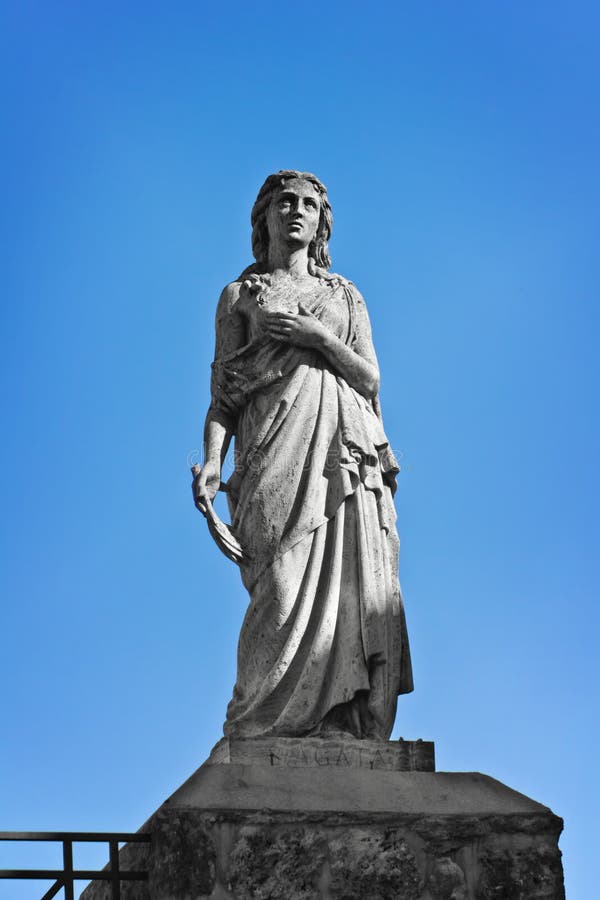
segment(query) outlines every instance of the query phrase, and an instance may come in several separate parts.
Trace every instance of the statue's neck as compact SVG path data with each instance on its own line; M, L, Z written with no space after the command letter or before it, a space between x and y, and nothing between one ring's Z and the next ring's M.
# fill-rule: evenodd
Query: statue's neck
M269 271L273 274L286 274L290 275L294 278L301 279L306 278L308 274L308 247L292 248L283 246L270 249L268 260Z

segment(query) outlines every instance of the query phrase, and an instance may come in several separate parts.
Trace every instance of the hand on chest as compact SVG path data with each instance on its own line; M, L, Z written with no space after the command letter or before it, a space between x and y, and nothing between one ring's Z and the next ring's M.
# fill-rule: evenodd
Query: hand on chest
M314 314L336 335L343 336L348 323L348 307L343 291L329 283L314 279L309 283L299 283L290 276L275 277L267 275L261 275L244 284L240 293L239 304L239 311L247 320L250 334L253 338L263 331L266 314L277 312L298 314L300 305Z

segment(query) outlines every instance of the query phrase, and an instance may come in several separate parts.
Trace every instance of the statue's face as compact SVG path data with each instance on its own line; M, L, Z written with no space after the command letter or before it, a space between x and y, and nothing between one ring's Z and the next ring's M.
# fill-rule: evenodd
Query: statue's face
M308 246L316 235L319 223L320 211L320 196L310 182L295 179L286 182L272 197L266 216L270 245L282 243L286 246Z

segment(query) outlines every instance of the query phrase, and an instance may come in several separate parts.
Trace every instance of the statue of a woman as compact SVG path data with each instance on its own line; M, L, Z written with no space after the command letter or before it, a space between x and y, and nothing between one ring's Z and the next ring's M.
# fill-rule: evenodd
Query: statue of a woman
M251 598L240 634L237 679L224 728L229 737L321 735L344 732L359 738L389 739L394 721L398 694L412 691L412 674L404 613L397 572L398 551L393 494L398 468L383 429L378 402L379 373L364 299L350 281L328 271L332 215L325 187L313 174L282 170L266 178L252 210L252 247L256 262L224 289L217 308L211 403L205 424L205 463L193 483L196 506L206 514L220 485L222 464L231 439L235 437L235 471L226 486L234 533L243 549L241 576Z

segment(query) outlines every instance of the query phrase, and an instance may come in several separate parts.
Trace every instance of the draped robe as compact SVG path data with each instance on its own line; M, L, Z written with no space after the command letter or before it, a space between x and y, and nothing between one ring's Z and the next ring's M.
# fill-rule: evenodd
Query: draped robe
M392 731L398 694L414 689L404 612L398 577L398 546L393 495L398 468L384 432L377 401L368 400L346 382L319 351L284 344L265 334L264 312L273 306L268 286L256 295L242 288L234 308L217 315L217 353L213 364L212 405L235 420L236 467L227 487L233 529L247 556L240 570L251 599L239 638L237 678L224 729L226 735L244 737L271 735L297 736L342 731L361 738L387 739ZM296 308L298 299L349 347L372 346L368 318L362 297L349 281L323 272L313 291L292 299L287 308ZM228 329L227 317L234 314L244 319L247 343L232 352L220 353L219 329Z

